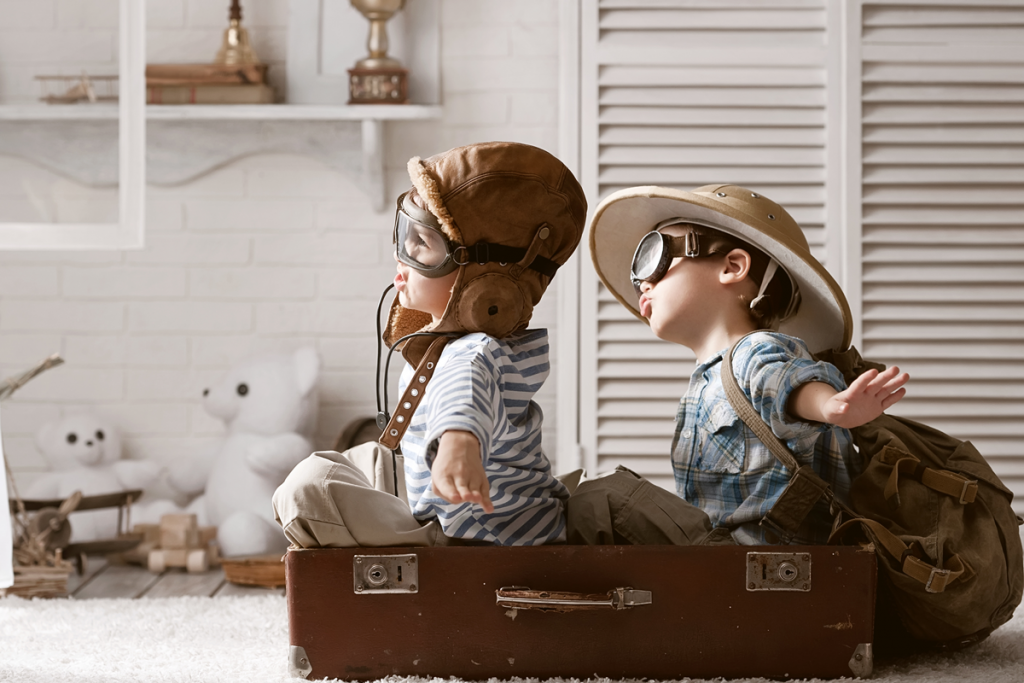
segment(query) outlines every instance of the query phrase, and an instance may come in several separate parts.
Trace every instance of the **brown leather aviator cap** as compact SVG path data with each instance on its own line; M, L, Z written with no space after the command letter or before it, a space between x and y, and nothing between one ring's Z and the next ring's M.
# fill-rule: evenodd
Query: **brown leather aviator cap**
M404 308L395 298L383 340L390 346L402 336L419 331L472 333L481 332L500 339L528 326L532 313L558 267L566 262L578 245L584 229L587 206L583 190L568 168L550 153L529 145L507 142L489 142L460 147L426 159L412 158L407 165L415 189L452 243L460 265L449 303L441 319L433 326L430 314ZM416 338L402 348L404 357L415 365L430 340Z

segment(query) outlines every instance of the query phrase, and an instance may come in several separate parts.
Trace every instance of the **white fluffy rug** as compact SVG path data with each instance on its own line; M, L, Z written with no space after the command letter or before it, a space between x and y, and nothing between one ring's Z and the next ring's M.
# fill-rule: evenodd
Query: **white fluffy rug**
M286 672L288 638L285 600L277 594L257 597L211 598L188 597L140 600L26 600L15 598L0 599L0 681L15 683L110 683L217 682L272 683L295 682ZM891 683L1018 683L1024 681L1024 607L1013 620L975 648L949 656L926 655L877 667L873 680ZM443 679L391 678L390 683L439 683Z

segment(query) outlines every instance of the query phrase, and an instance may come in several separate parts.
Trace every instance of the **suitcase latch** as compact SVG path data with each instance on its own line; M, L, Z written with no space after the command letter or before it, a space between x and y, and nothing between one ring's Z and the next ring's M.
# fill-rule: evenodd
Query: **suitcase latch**
M418 593L418 570L417 557L414 553L402 555L356 555L353 559L354 592L358 594L399 593Z
M811 557L809 553L763 552L747 552L746 586L748 591L793 591L808 592L811 588Z

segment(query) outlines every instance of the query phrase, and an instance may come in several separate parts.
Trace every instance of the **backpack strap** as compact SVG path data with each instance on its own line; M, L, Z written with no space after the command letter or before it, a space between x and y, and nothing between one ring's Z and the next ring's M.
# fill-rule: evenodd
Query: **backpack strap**
M837 506L849 514L853 513L836 500L829 485L809 466L801 466L786 446L775 435L768 424L762 419L737 383L733 372L731 358L734 350L748 335L746 335L724 353L721 371L721 379L726 396L738 416L779 461L791 472L792 478L777 501L761 520L762 525L772 528L784 543L789 543L796 535L802 523L820 499L824 498L829 504L833 514L838 513Z
M900 475L908 475L930 489L954 498L961 504L968 504L974 502L978 489L978 482L956 472L925 467L918 458L911 454L888 445L876 457L893 467L884 489L885 500L895 509L901 506L898 487Z
M423 398L426 386L435 371L437 363L445 347L452 337L446 336L439 336L431 342L416 368L412 378L399 400L398 406L379 439L379 443L389 448L393 451L397 449L399 444L411 422L412 417Z
M965 581L976 575L973 570L959 555L953 554L945 560L946 569L941 569L913 554L913 550L898 537L877 521L858 516L842 524L835 529L828 540L830 544L842 537L851 527L858 526L870 532L871 537L895 560L903 574L923 584L925 591L931 593L941 593L952 583L959 579Z

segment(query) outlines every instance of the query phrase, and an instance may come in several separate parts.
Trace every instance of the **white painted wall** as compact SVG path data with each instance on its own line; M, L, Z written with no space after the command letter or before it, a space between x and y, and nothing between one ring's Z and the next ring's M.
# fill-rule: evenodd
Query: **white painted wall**
M378 294L393 277L390 238L392 215L375 213L354 180L313 160L295 156L263 155L240 160L181 187L149 188L146 248L139 252L55 253L0 253L0 371L6 376L59 350L68 364L44 375L2 405L6 452L22 486L45 465L33 446L34 431L63 409L89 407L114 419L124 432L128 456L166 461L215 449L224 428L200 408L201 391L236 361L254 352L316 344L324 362L317 447L329 447L348 420L373 413L374 311ZM394 196L409 186L404 164L411 155L429 156L454 146L488 140L524 141L557 153L558 3L542 0L442 0L442 77L444 116L438 121L386 124L386 155L389 192ZM0 0L0 103L30 102L38 95L31 75L51 72L70 56L86 54L91 72L113 64L116 0ZM225 0L149 0L147 47L150 61L208 61L219 47L229 3ZM244 20L260 57L271 64L272 82L282 85L287 15L286 0L243 0ZM20 161L0 157L0 180L25 172L47 183L59 183L67 203L108 192L81 187ZM555 445L554 374L539 398L546 415L545 439L550 453ZM535 324L555 330L556 288L551 288L535 316Z

